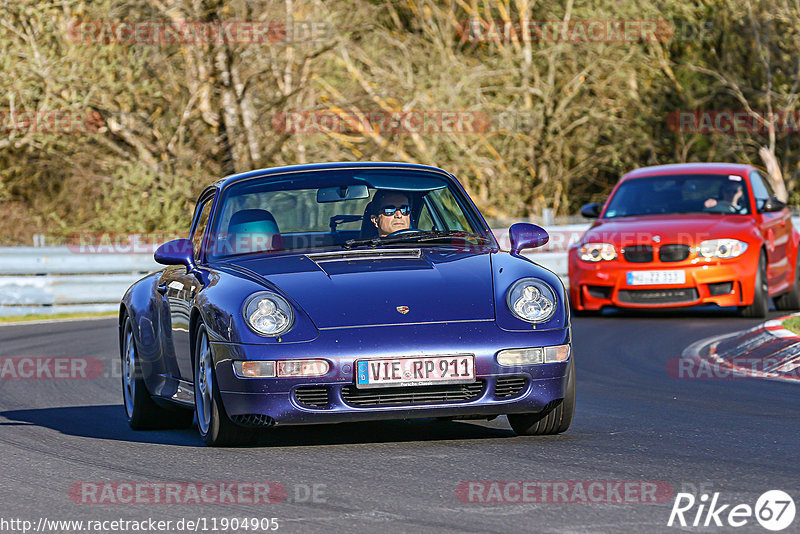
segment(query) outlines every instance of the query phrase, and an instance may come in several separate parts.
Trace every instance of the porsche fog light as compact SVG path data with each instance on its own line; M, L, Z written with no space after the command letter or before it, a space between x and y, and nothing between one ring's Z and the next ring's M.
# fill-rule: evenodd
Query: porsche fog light
M274 293L268 292L261 292L251 296L247 301L244 307L244 314L247 324L257 333L264 336L274 337L282 334L291 329L294 320L292 308L286 300Z
M524 348L522 349L509 349L501 351L497 354L497 360L500 365L505 366L516 366L540 364L543 363L543 356L544 350L541 348Z
M498 363L503 366L515 366L532 365L546 363L554 363L567 361L570 354L570 345L564 345L532 348L512 349L508 349L498 352L497 357Z
M617 258L617 254L615 248L612 244L604 243L585 243L579 250L578 254L580 259L587 262L611 261Z
M698 248L698 254L704 258L731 258L738 257L746 251L748 246L747 243L733 239L714 239L701 242Z
M276 376L275 369L275 361L234 361L233 363L235 374L241 378L267 378Z
M311 377L322 376L328 373L330 369L330 364L325 360L312 359L308 360L286 360L277 362L277 377Z
M507 296L507 305L514 315L526 322L537 323L546 321L555 315L557 299L555 293L549 285L537 279L528 278L517 281L509 290Z

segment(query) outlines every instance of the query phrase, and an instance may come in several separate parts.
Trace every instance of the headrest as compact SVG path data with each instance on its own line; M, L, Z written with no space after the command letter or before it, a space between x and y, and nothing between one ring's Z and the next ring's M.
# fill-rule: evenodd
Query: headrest
M228 234L253 233L275 234L279 233L279 229L274 217L269 211L260 209L248 209L236 212L232 217L229 224L228 229Z

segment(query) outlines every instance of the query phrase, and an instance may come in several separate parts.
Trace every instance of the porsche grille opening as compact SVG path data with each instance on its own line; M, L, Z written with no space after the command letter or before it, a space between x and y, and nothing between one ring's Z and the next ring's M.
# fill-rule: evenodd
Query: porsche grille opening
M448 403L468 402L479 398L485 390L485 381L480 380L474 383L466 384L380 388L365 390L359 390L353 386L344 386L341 392L343 400L348 404L355 407L366 407L396 405L414 405Z
M329 407L328 389L324 386L302 386L304 387L299 387L294 391L295 400L301 405L312 408L325 408Z
M691 302L698 299L698 294L696 288L672 288L668 289L646 290L620 290L618 293L618 298L621 302L644 304L666 304Z
M495 386L495 398L510 398L519 395L526 385L526 378L522 376L506 376L497 378Z
M241 415L235 415L231 416L231 420L238 425L251 428L262 428L274 426L274 420L269 416L261 414L243 414Z

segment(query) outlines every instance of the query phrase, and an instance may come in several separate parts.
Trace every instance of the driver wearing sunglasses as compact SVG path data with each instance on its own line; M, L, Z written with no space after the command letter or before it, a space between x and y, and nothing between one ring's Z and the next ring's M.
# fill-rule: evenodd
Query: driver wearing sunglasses
M410 216L411 210L409 197L402 192L379 191L376 195L376 212L370 218L377 229L380 237L384 237L394 232L410 228Z

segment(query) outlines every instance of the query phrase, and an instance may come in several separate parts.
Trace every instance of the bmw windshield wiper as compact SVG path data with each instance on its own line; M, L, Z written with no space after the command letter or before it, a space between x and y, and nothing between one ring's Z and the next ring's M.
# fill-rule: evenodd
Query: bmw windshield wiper
M374 247L381 245L405 242L428 242L442 240L449 240L456 239L466 241L476 240L480 244L491 244L491 240L484 236L478 234L462 231L442 231L438 230L424 231L408 230L398 234L380 237L361 239L352 239L345 242L343 246L346 250L353 247L368 245Z

